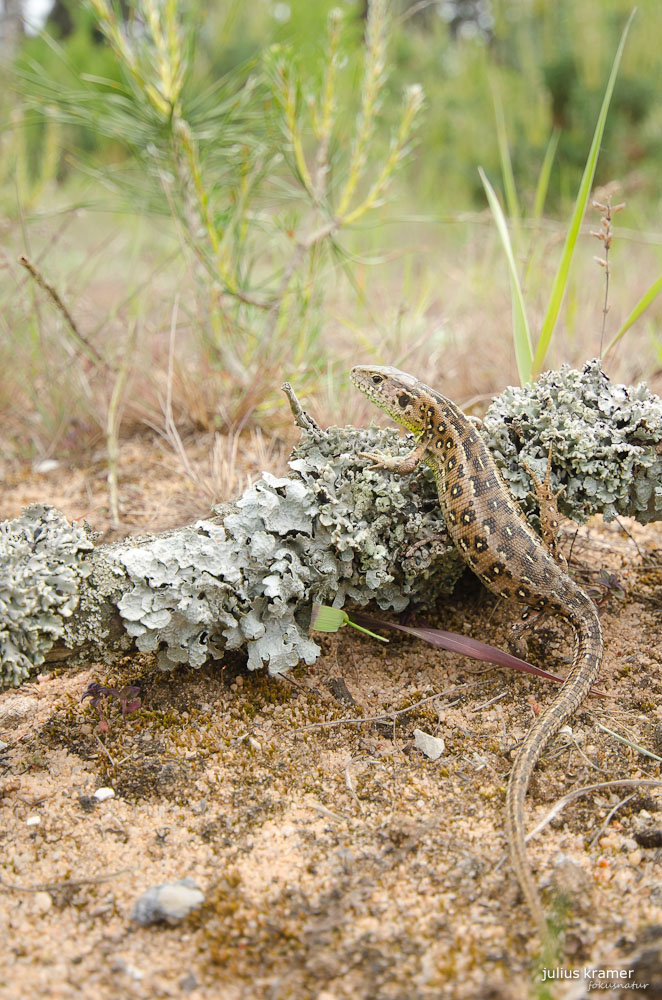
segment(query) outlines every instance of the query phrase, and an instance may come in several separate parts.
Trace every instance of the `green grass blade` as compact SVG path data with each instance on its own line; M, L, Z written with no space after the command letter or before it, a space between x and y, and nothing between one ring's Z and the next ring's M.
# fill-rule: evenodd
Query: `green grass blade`
M649 288L633 308L631 312L607 347L605 352L605 356L611 351L627 331L646 310L662 290L662 276L660 276Z
M580 186L557 272L554 281L547 310L543 322L532 366L532 374L536 375L540 373L556 325L568 282L569 271L581 224L591 191L608 111L629 29L636 10L633 10L623 31L613 63Z
M537 184L534 201L533 212L533 218L534 222L538 222L542 216L548 191L552 168L561 133L559 128L554 128L552 132L546 149Z
M530 334L524 301L505 216L494 190L483 170L479 167L479 174L485 190L488 201L507 259L511 283L511 296L513 312L513 339L519 376L522 383L526 382L530 377L533 353Z
M621 742L643 755L662 763L662 758L639 745L627 739L626 738L600 723L597 723L598 727L611 735Z
M500 157L506 207L511 220L518 221L522 215L517 195L503 108L502 102L494 80L492 82L492 92L498 145Z

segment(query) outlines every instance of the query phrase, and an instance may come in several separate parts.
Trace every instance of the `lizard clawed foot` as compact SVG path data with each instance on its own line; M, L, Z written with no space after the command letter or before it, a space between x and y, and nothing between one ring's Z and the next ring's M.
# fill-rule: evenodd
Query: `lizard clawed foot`
M565 491L566 487L562 486L556 493L552 490L550 476L553 445L550 440L545 476L542 482L526 461L522 460L521 464L533 481L535 498L538 504L542 538L554 559L563 569L567 569L567 562L560 550L558 537L560 525L560 515L557 501L559 496Z
M377 468L382 467L382 463L389 460L387 457L379 453L374 453L358 452L356 456L358 458L367 460L373 463L369 468Z
M423 459L428 446L428 441L419 441L415 448L408 455L391 457L378 453L358 453L357 457L366 459L372 462L368 469L376 469L380 468L403 475L408 474L413 472Z
M357 458L368 460L372 463L366 468L369 470L380 469L384 469L397 472L402 462L402 458L387 456L380 453L367 453L361 452L357 454Z

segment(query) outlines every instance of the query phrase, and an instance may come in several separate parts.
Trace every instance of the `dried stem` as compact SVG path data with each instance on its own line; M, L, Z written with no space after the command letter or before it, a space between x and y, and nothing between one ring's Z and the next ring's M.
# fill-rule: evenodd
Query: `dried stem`
M602 358L604 336L606 327L607 314L609 310L608 302L609 290L610 266L609 253L613 237L612 219L614 215L625 207L625 202L612 207L611 200L611 193L606 192L604 203L595 199L592 203L593 207L602 212L600 231L591 231L591 235L598 239L604 245L604 257L595 257L596 262L603 268L605 275L605 290L603 306L599 356Z
M113 527L119 528L119 500L118 477L119 447L119 431L121 419L120 409L137 340L138 323L134 321L131 325L123 349L122 358L113 387L109 404L106 423L106 434L108 465L107 479L109 492L109 503Z
M91 343L81 332L72 315L54 286L49 283L35 265L26 256L21 256L18 261L29 273L38 285L46 292L62 315L75 338L93 358L97 363L112 371L112 366L102 357Z

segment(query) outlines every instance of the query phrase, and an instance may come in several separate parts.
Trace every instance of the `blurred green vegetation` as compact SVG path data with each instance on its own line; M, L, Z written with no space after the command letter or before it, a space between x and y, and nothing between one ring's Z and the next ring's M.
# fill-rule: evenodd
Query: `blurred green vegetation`
M471 20L452 27L439 12L453 9L448 3L425 8L403 1L389 4L394 11L388 89L384 97L384 127L394 124L404 85L420 82L427 99L425 122L407 180L418 211L442 212L485 204L477 166L496 179L500 172L493 103L495 92L503 104L514 172L530 211L539 170L553 127L560 128L560 142L551 176L549 208L558 208L563 196L572 197L580 178L606 80L621 31L632 6L631 0L502 0L482 5L492 16L488 31L478 30ZM275 43L291 45L306 80L321 78L326 20L333 0L240 3L228 0L224 3L188 5L195 49L187 79L188 98L203 102L221 79L236 92L250 74L260 73L262 54ZM661 68L662 6L655 0L641 0L614 95L598 176L599 183L636 172L639 184L652 191L657 179L657 162L662 152L662 105L656 97ZM122 78L116 57L97 32L92 8L71 1L73 32L55 44L45 37L27 38L18 59L21 97L35 97L46 105L68 94L87 92L89 101ZM100 164L120 161L127 151L126 137L103 134L72 121L61 141L70 161L82 159ZM346 129L352 126L360 98L358 70L364 14L363 3L343 3L347 21L342 44L345 61L358 69L345 75L342 106ZM35 120L35 104L31 101L30 171L37 172L44 129ZM250 128L259 128L258 115Z
M126 405L125 423L162 425L167 398L166 423L233 432L251 422L275 426L284 413L277 386L289 379L330 419L343 419L340 386L357 354L435 375L453 373L456 399L483 394L517 375L509 336L508 277L488 214L478 168L482 167L514 218L511 229L532 332L539 330L566 222L580 182L609 72L632 4L626 0L446 0L427 5L413 0L255 0L250 4L236 0L130 0L126 20L108 0L67 0L72 31L47 24L42 35L25 38L12 66L1 69L0 219L5 235L0 348L0 412L26 413L15 425L15 439L44 455L57 447L90 448L110 424L104 412L127 378L141 382ZM662 4L642 0L629 35L610 108L595 183L621 182L630 236L616 236L606 335L608 341L660 274L662 257L652 221L658 213L662 110L656 91L661 74ZM604 304L604 274L592 260L596 247L582 236L549 363L580 362L598 352ZM622 378L654 374L661 355L655 304L637 325L645 332L644 363L631 351ZM92 360L44 287L56 288L99 356ZM37 263L45 282L36 288L16 262L21 253ZM16 381L22 381L22 406L15 407ZM136 354L127 376L129 348Z

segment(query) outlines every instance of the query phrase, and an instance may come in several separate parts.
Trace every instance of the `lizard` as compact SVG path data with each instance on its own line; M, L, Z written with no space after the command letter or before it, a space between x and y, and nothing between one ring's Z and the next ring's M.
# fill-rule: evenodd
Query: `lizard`
M408 475L423 461L431 468L448 531L464 560L491 593L542 612L559 614L573 626L576 638L573 664L562 688L534 722L518 751L509 779L506 798L505 821L511 864L542 941L548 943L550 935L541 900L527 859L524 820L525 801L532 774L543 749L584 700L598 675L603 653L603 637L597 610L592 600L558 564L528 522L507 487L484 440L472 422L455 403L407 373L391 367L357 366L349 374L355 386L396 422L415 434L415 446L408 456L391 458L378 454L361 454L377 467Z

